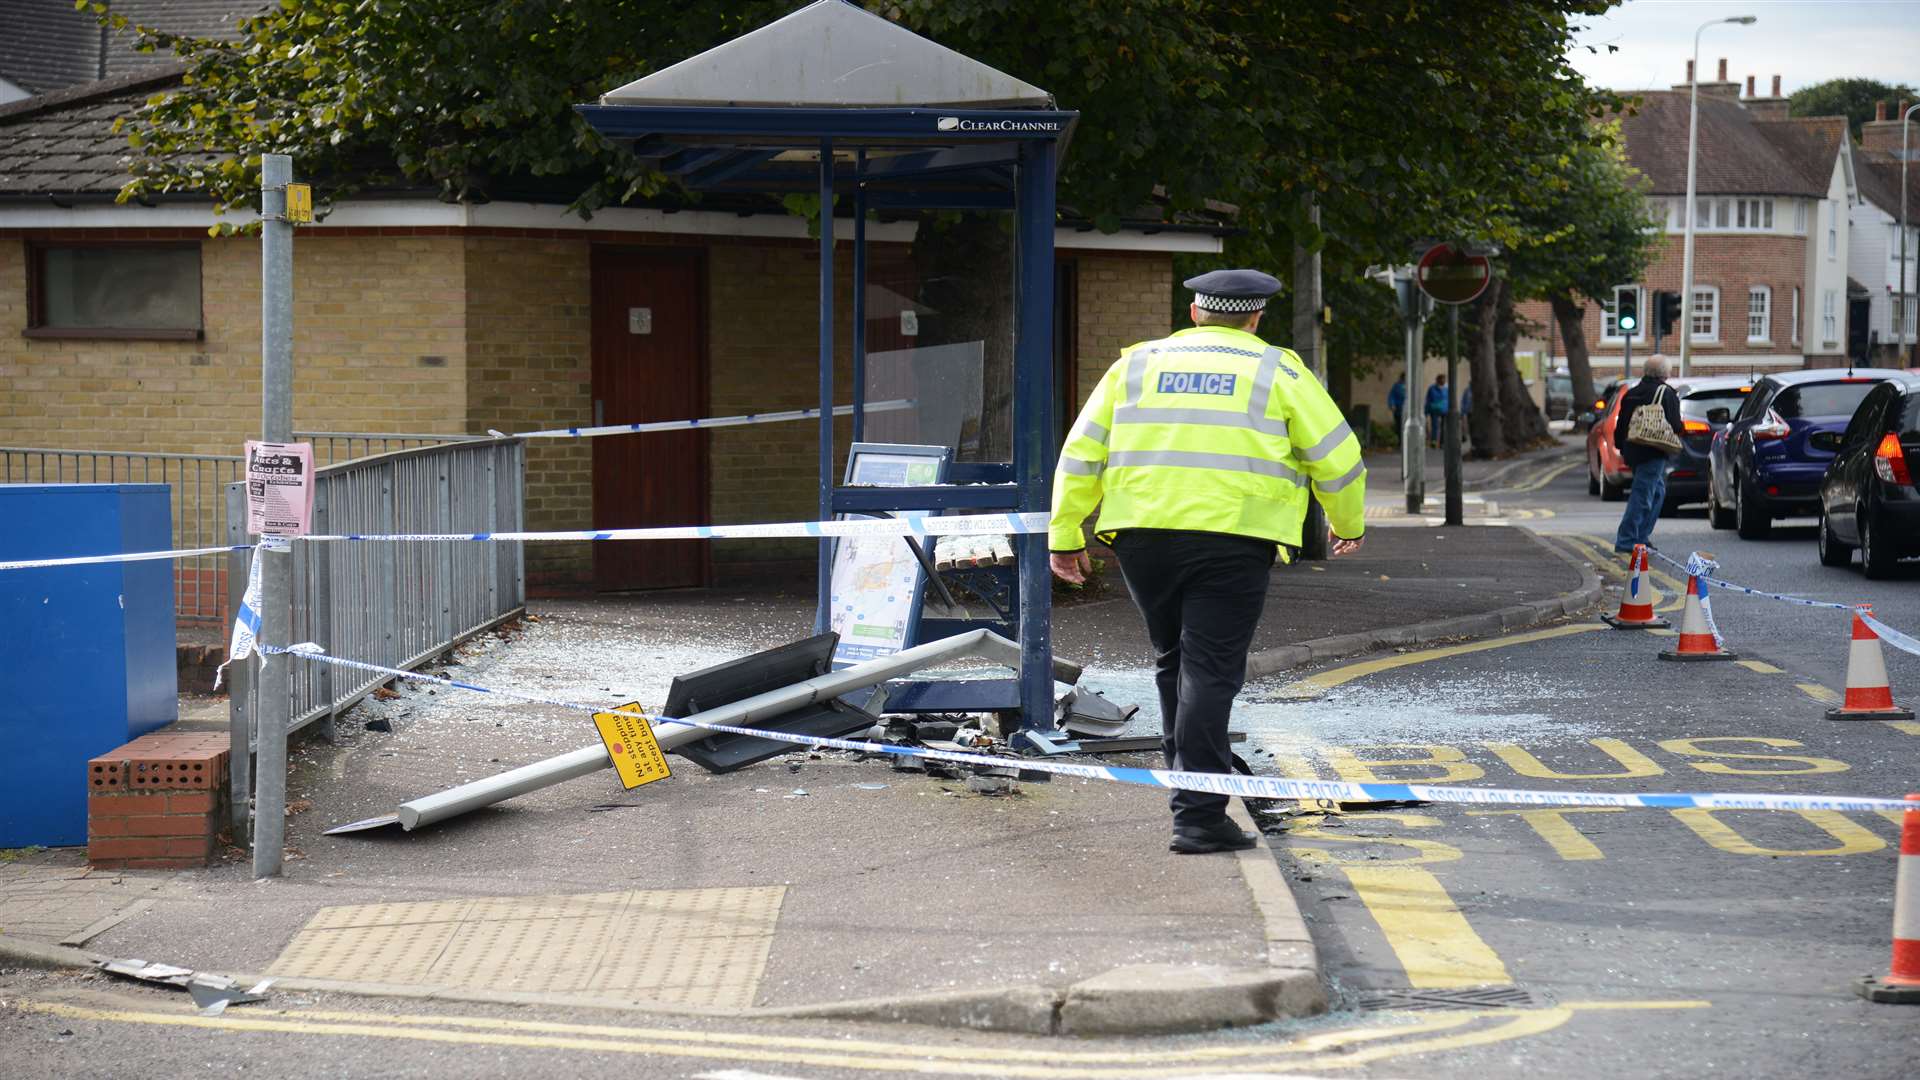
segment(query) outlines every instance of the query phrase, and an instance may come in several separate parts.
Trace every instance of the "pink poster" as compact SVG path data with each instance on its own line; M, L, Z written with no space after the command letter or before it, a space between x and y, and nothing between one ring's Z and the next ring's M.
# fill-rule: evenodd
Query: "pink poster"
M248 440L245 445L245 465L247 489L247 528L250 533L262 536L295 537L306 535L310 530L314 497L313 457L311 445L306 443L279 444Z

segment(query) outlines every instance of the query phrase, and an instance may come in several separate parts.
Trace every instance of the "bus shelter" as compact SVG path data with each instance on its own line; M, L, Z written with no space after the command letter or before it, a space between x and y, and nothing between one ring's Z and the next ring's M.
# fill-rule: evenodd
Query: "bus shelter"
M612 91L578 111L589 124L694 192L770 195L818 212L819 274L818 369L818 508L820 519L901 511L978 513L1046 511L1054 452L1054 250L1056 172L1077 113L1058 110L1050 94L841 0L819 0L766 26ZM964 217L1011 246L1008 260L954 258L924 267L924 281L992 277L946 294L971 299L929 319L967 330L938 345L869 351L869 218L881 216L939 230ZM852 438L859 443L876 420L865 411L875 365L888 364L915 377L918 441L944 441L954 452L944 484L848 487L835 481L836 320L843 304L851 308ZM922 635L957 633L977 624L1012 630L1021 648L1018 706L1027 729L1053 727L1050 584L1045 533L1017 534L1008 620L930 620ZM816 632L828 628L833 541L820 541ZM852 281L836 282L835 243L840 229L851 230ZM994 708L961 695L949 698L955 708ZM902 314L903 333L916 319Z

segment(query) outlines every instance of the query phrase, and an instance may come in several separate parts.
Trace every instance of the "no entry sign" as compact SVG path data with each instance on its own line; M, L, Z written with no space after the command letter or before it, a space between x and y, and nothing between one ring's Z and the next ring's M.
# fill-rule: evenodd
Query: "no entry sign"
M1492 280L1490 262L1485 256L1473 255L1451 244L1439 244L1427 250L1418 261L1415 278L1420 289L1438 303L1465 304L1477 299Z

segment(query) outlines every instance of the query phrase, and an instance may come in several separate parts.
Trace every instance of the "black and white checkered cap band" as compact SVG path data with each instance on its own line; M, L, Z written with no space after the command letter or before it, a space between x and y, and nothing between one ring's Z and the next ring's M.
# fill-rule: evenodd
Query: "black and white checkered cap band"
M1249 312L1263 310L1268 301L1265 297L1243 298L1218 297L1202 293L1195 293L1195 304L1205 310L1224 313Z

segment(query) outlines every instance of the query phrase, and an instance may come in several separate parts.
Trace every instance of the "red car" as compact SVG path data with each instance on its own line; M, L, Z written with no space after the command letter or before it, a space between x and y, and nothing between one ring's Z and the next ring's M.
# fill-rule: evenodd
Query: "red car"
M1666 512L1683 504L1703 501L1707 495L1708 459L1711 438L1717 426L1706 415L1715 405L1737 408L1752 386L1738 376L1691 376L1685 379L1669 379L1669 385L1679 397L1683 421L1682 450L1669 461ZM1633 479L1614 441L1620 397L1639 380L1612 383L1603 398L1604 408L1589 431L1587 441L1589 492L1607 501L1624 500Z

